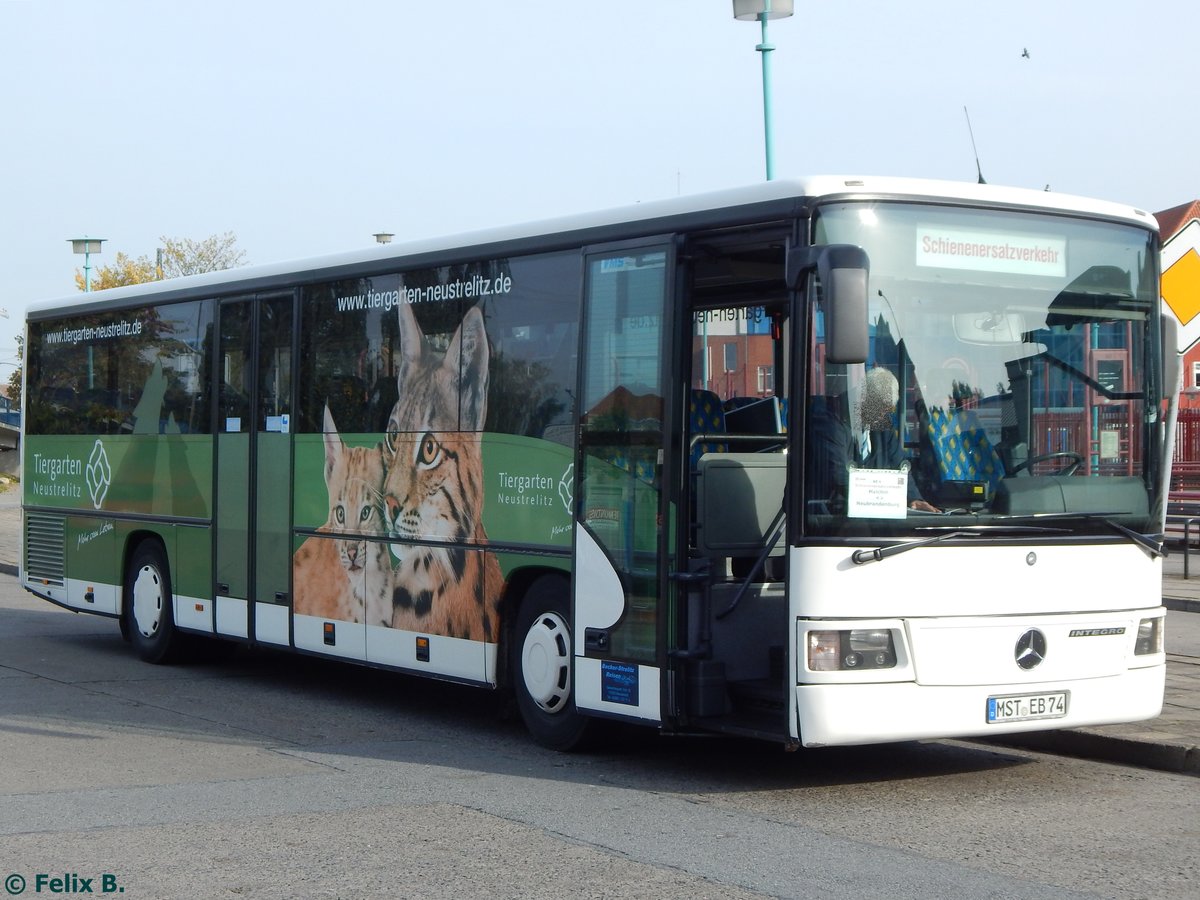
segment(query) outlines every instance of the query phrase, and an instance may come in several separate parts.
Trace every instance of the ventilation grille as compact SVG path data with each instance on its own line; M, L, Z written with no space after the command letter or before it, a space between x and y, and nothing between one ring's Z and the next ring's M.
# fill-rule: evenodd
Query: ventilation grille
M24 536L25 578L60 586L64 586L65 570L65 516L26 512Z

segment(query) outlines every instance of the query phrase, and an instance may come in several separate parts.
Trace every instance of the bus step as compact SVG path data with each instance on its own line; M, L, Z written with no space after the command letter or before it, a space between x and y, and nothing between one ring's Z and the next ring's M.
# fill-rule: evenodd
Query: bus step
M786 696L779 680L763 678L728 683L728 688L735 709L741 711L756 711L776 713L786 710Z

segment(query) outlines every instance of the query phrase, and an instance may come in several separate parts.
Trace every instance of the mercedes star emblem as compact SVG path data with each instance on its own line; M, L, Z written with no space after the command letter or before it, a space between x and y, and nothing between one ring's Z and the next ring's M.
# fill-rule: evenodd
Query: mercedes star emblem
M1042 632L1036 629L1030 629L1020 636L1016 644L1015 651L1015 659L1018 666L1025 670L1033 669L1044 660L1047 647L1045 637Z

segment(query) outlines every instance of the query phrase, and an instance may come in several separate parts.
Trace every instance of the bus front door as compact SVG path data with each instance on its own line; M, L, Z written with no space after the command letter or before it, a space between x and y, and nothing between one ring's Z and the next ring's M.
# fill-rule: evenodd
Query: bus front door
M220 305L217 381L219 385L215 501L216 616L215 631L220 634L283 645L290 645L289 586L290 564L292 367L294 324L294 294L290 292L224 301Z
M662 720L661 618L667 609L674 549L663 525L670 517L662 479L668 377L664 361L670 358L669 301L673 284L674 250L669 241L602 248L587 254L579 438L579 518L576 524L573 613L575 703L578 708L636 720L658 722Z

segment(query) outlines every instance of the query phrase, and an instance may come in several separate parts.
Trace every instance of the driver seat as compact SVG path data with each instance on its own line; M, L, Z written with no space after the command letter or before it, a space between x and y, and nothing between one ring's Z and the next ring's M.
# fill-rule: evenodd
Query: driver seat
M941 482L982 482L987 484L989 497L993 495L1005 474L1004 464L975 413L971 409L933 407L928 410L928 431Z

